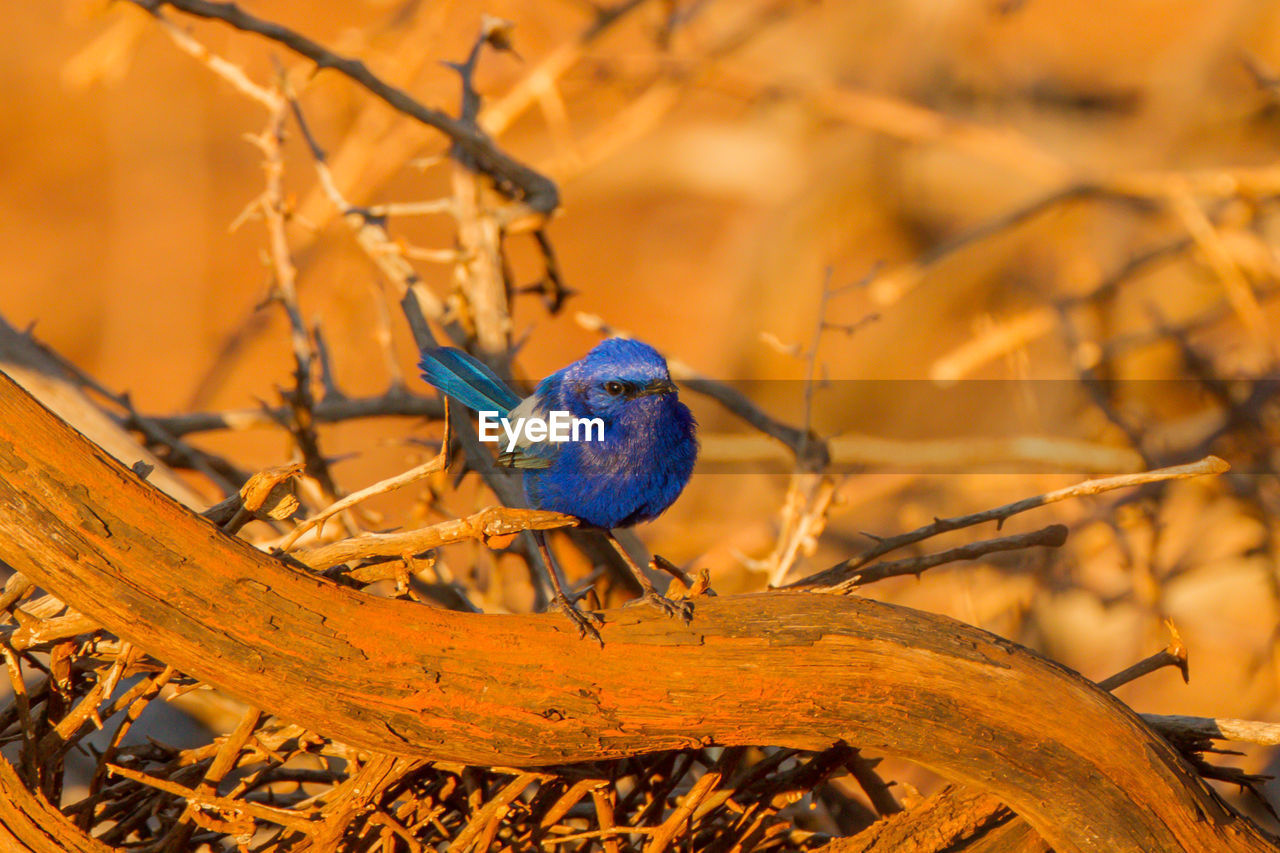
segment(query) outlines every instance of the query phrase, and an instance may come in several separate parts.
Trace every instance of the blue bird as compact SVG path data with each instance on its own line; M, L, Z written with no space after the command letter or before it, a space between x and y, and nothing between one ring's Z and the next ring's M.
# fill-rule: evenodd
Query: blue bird
M687 601L679 605L660 595L611 532L657 517L675 501L690 479L698 449L695 418L679 398L664 359L653 347L633 339L611 338L600 343L582 359L542 379L533 394L521 401L490 369L466 353L452 348L424 349L420 366L424 380L451 398L479 412L496 412L519 429L520 419L549 421L553 412L567 412L570 418L597 419L603 424L602 435L588 427L579 440L553 441L548 437L530 437L524 429L515 437L501 436L499 463L523 471L524 494L531 507L574 515L588 525L602 529L642 588L644 601L688 623L692 612ZM600 641L595 614L581 612L568 598L542 532L533 533L556 593L553 603L573 620L581 635Z

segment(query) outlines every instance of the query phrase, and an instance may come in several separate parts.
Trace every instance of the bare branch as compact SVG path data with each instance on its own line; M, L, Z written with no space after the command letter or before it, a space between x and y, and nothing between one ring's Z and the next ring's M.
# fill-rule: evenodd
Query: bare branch
M237 29L257 34L283 45L316 63L319 69L331 68L350 78L395 109L447 135L461 151L465 152L478 169L494 179L499 189L522 201L529 211L545 216L555 210L559 203L558 189L551 180L506 154L475 123L456 119L441 111L425 107L404 91L385 82L371 72L361 61L336 54L318 43L282 25L253 16L232 3L214 2L207 0L130 0L153 14L168 6L198 17L220 20Z
M525 530L543 530L577 526L579 520L557 512L501 507L490 507L465 518L455 519L417 530L403 532L365 535L294 552L291 556L314 569L320 570L352 560L376 557L398 557L408 554L417 554L435 548L464 541L506 537Z
M788 584L788 588L826 586L838 583L850 574L879 556L939 534L992 521L1000 523L1014 515L1066 499L1094 495L1113 490L1169 480L1190 478L1224 473L1231 467L1223 460L1215 456L1208 456L1196 462L1138 473L1088 480L1078 484L973 514L935 521L916 530L879 540L875 546L857 557L843 562L825 571Z
M1058 547L1065 543L1068 531L1065 525L1055 524L1036 531L975 542L933 554L878 563L865 568L849 569L844 573L824 574L824 584L815 587L801 581L783 588L800 588L817 592L849 593L858 587L891 577L906 575L918 575L930 568L955 561L976 559L988 554L1037 546Z

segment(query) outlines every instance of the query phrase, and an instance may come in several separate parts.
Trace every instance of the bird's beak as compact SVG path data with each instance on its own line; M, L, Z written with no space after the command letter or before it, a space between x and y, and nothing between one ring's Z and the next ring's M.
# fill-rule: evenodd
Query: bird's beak
M636 394L636 397L659 394L671 394L676 393L677 389L675 385L667 378L652 381L641 388Z

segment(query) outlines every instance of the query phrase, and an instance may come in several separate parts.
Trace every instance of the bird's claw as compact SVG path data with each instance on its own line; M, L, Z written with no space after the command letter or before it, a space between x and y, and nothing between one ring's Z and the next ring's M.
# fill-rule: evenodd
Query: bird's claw
M595 640L602 648L604 644L598 628L604 625L604 620L594 612L581 610L563 594L555 596L551 603L551 607L562 611L574 624L578 631L580 638Z
M656 592L648 592L623 606L627 607L645 604L656 608L669 617L678 618L686 625L690 624L693 614L693 603L685 599L677 600L672 600Z

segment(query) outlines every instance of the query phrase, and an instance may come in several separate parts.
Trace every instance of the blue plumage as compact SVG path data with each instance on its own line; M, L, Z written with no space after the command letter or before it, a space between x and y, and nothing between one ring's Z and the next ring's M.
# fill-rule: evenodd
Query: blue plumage
M679 400L664 359L655 349L639 341L615 338L602 342L579 361L546 377L528 399L521 401L489 369L458 349L438 348L424 352L421 364L425 380L452 398L476 410L500 412L503 416L546 417L553 411L566 411L573 417L602 419L604 424L603 441L523 442L516 452L501 455L503 463L525 469L524 491L531 506L575 515L588 524L607 529L628 526L657 517L678 497L691 476L697 454L696 425L690 410Z
M520 400L488 367L464 352L451 348L436 348L424 353L419 365L423 371L423 378L431 385L454 399L475 410L497 410L504 416L519 404Z
M450 397L480 412L496 412L514 425L522 418L550 420L553 412L565 412L569 418L600 419L604 434L591 436L598 440L553 441L522 433L504 446L498 457L500 463L523 470L524 493L531 507L574 515L588 525L602 528L642 590L642 599L668 615L690 621L693 607L689 601L674 602L661 595L612 533L612 528L625 527L657 517L673 503L690 479L697 453L696 425L690 410L679 400L664 358L652 347L634 340L609 339L596 346L584 358L544 378L531 396L521 401L492 371L467 354L453 348L424 349L420 364L426 381ZM604 644L598 629L603 623L598 615L580 610L568 595L542 531L531 533L555 591L553 605L566 613L581 634Z

